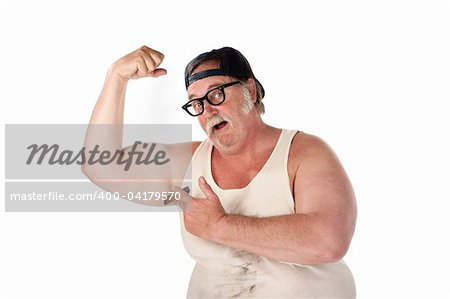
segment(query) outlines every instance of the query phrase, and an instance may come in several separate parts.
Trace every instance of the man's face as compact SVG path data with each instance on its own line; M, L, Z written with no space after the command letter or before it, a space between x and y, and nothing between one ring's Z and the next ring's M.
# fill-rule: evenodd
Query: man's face
M218 147L224 149L229 147L236 143L244 136L245 130L245 118L249 114L243 111L243 106L244 100L243 96L242 85L238 84L224 88L225 97L225 101L218 106L212 106L206 101L203 102L204 106L204 111L201 115L197 116L201 126L208 136L211 141ZM228 76L211 76L196 81L188 87L188 95L190 100L196 98L201 98L209 91L221 85L236 81L236 80ZM217 62L210 61L202 64L194 70L194 74L201 71L218 68Z

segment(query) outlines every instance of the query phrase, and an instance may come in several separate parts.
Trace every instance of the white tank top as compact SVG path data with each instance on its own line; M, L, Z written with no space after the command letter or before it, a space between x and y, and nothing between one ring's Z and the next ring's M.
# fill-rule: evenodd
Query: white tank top
M343 261L326 264L310 266L280 262L256 255L246 251L233 248L199 238L186 231L181 213L180 212L182 238L187 251L196 261L189 286L187 298L226 298L235 297L258 298L355 298L355 287L352 274ZM254 217L261 217L294 214L294 200L291 192L287 167L290 146L293 138L297 131L282 130L278 141L272 153L261 170L245 188L223 190L214 181L211 171L211 156L213 145L209 140L202 141L193 156L192 163L192 190L191 195L195 197L204 197L197 183L200 176L204 176L212 189L218 196L226 212L232 214L239 214Z

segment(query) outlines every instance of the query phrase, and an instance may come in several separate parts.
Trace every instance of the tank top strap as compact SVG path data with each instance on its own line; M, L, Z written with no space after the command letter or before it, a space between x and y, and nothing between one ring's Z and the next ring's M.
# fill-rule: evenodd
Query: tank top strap
M267 163L266 167L266 171L270 171L274 169L280 169L280 165L283 165L283 169L285 169L287 175L287 167L290 148L292 141L294 137L298 131L292 130L283 129L278 143L275 148L273 153Z

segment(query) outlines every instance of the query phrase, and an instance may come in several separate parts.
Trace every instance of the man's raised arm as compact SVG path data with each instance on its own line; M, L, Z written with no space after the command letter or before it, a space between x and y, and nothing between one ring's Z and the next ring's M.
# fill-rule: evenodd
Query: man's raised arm
M155 165L134 165L126 169L124 161L131 161L138 151L148 152L151 145L140 143L131 147L123 148L123 129L125 98L128 80L146 77L158 77L167 73L165 69L159 67L164 58L163 54L146 46L142 47L128 54L112 64L108 72L101 92L92 114L85 138L85 152L96 151L107 160L115 156L115 161L120 161L124 163L93 163L89 161L83 164L82 171L91 181L106 190L126 194L132 192L151 191L151 189L161 191L169 191L173 188L170 179L172 170L170 163ZM166 154L174 149L158 144L158 150ZM165 179L155 180L151 172L157 173L157 177ZM168 159L160 158L160 162ZM158 200L158 204L163 202Z

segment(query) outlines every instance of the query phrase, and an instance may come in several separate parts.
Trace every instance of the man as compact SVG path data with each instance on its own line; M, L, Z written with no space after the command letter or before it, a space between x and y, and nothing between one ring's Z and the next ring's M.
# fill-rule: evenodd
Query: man
M190 195L184 194L184 199L191 198L191 206L181 214L182 237L187 250L196 261L188 292L188 298L221 298L238 297L271 298L355 298L355 288L351 273L342 260L350 244L356 222L356 205L353 191L347 175L330 147L319 138L302 132L281 129L269 126L262 121L264 88L254 75L248 62L242 54L233 48L226 47L199 55L186 66L185 80L189 101L182 107L189 115L196 117L209 139L192 143L192 189ZM118 60L110 69L103 89L91 119L91 124L122 124L125 93L128 80L146 77L157 77L167 74L166 70L159 67L164 57L160 52L144 46ZM95 171L86 166L83 171L94 181ZM88 148L95 142L88 131L86 142ZM117 148L121 137L117 135L110 145ZM174 184L167 183L166 189L174 188Z

